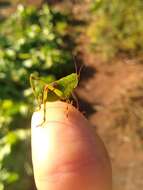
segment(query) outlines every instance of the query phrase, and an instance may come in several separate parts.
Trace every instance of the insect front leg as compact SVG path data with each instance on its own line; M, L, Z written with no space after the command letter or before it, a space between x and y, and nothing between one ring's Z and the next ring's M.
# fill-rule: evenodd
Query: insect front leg
M41 125L43 125L46 121L46 105L48 93L49 90L48 85L45 85L43 93L43 103L44 109L43 107L44 111L43 121Z
M73 99L75 100L77 109L79 110L79 103L77 98L75 94L74 93L73 91L71 94Z
M68 99L66 99L67 106L66 107L66 116L68 119L69 114L68 116L69 106L68 104L72 104L72 102Z
M41 105L42 101L41 103L42 98L42 94L41 93L38 97L37 101L38 103L38 109L35 110L38 111L41 109Z

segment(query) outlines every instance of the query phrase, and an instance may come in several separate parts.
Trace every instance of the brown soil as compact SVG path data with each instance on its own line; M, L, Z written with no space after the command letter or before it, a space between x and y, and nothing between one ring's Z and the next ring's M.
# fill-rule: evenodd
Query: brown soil
M105 143L111 158L113 170L113 189L118 190L134 190L143 189L143 121L142 117L143 111L143 64L138 63L137 59L130 59L126 57L122 58L114 58L110 63L102 60L101 56L97 55L93 52L89 50L89 40L82 28L80 32L81 32L76 41L78 45L76 47L79 57L83 62L85 66L82 72L81 80L79 88L77 89L77 93L81 102L82 111L86 111L89 120L98 132ZM75 18L80 20L89 21L88 6L88 1L85 1L85 4L76 4L73 8L73 14Z
M80 98L85 101L89 103L95 111L89 116L89 120L96 129L102 138L109 152L112 162L113 169L113 173L114 189L119 190L135 190L143 188L143 145L143 140L140 134L142 125L141 122L142 113L143 111L141 105L142 105L143 91L141 87L143 79L143 66L139 64L130 63L126 63L122 61L117 60L111 64L107 64L101 63L97 66L95 63L96 58L91 61L86 57L85 61L88 66L91 65L95 73L90 79L86 80L82 83L77 91Z

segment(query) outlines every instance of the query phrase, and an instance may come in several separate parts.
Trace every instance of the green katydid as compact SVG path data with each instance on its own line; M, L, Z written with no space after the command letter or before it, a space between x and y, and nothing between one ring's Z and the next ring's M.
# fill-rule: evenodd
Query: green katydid
M77 74L77 67L76 69L76 73L73 73L62 78L51 83L47 83L47 82L43 80L39 77L34 74L31 74L30 77L30 82L33 92L34 95L37 100L39 109L40 109L42 103L44 107L44 116L43 121L41 125L46 122L46 102L49 101L55 101L59 100L69 102L69 98L72 96L75 100L78 108L78 102L73 92L73 90L77 87L79 79L79 74ZM36 92L37 86L35 85L35 81L38 81L39 90L37 91ZM80 69L81 71L81 68Z

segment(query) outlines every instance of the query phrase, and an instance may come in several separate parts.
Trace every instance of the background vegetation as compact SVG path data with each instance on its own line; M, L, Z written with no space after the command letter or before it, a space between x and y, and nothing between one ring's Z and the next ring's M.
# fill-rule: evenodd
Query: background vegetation
M72 71L72 65L70 64L71 56L66 47L63 38L65 34L67 23L65 16L51 10L47 5L43 5L40 9L33 7L25 7L22 5L18 5L16 12L14 13L8 18L2 21L0 27L0 108L0 172L0 190L4 189L17 190L22 189L20 190L32 189L32 168L30 158L29 142L30 136L30 116L32 112L34 104L34 100L31 89L29 85L29 74L36 71L42 75L44 79L50 82L61 76L66 74L70 71Z
M119 53L123 52L133 56L140 53L143 49L143 11L142 13L143 4L142 0L133 0L135 1L128 0L124 1L116 0L93 0L91 7L93 18L91 22L90 26L88 30L88 33L91 38L91 40L92 48L99 52L106 56L105 57L109 58Z
M84 21L85 25L83 26L71 21L71 17L62 12L57 11L52 7L44 5L37 7L18 5L16 10L10 16L0 15L0 108L0 190L35 190L31 161L30 138L30 119L35 103L29 83L29 75L33 72L38 72L46 80L50 82L73 71L73 62L71 52L73 45L69 40L68 36L72 35L72 30L68 30L75 27L74 31L77 32L75 36L78 38L79 32L84 30L84 34L86 37L84 44L88 40L88 44L86 44L86 48L95 55L100 53L102 58L110 59L123 54L128 58L132 57L135 58L140 57L143 50L143 4L142 0L128 0L124 1L116 0L91 0L87 11L88 17ZM6 1L0 1L0 8L11 5ZM79 0L79 5L84 7L84 3ZM127 118L127 112L125 111L124 117ZM128 110L133 109L129 105ZM76 6L76 4L72 4L72 7Z

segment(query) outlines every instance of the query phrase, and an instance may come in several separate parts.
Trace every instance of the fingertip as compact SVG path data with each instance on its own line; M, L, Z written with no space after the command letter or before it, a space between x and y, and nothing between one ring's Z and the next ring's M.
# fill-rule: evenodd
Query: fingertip
M31 127L34 128L38 126L44 128L42 127L46 127L49 122L62 122L66 123L67 121L68 125L71 121L72 125L74 123L86 123L86 125L88 121L86 119L80 111L76 109L73 105L65 102L60 101L56 101L54 102L50 102L46 103L46 120L44 123L44 116L43 105L41 105L41 109L38 111L34 112L32 116Z
M100 139L97 135L94 136L91 130L88 122L84 116L75 108L71 105L64 102L57 101L59 102L51 102L46 104L46 121L43 126L37 127L43 120L43 106L40 111L33 113L31 128L32 126L32 156L34 171L35 180L38 188L44 190L48 189L53 190L60 190L69 189L79 190L79 186L83 190L92 189L91 186L95 187L99 186L103 186L98 178L104 178L103 181L110 181L106 179L111 177L111 169L109 159L107 153L103 144ZM97 190L107 190L107 188L100 188Z

